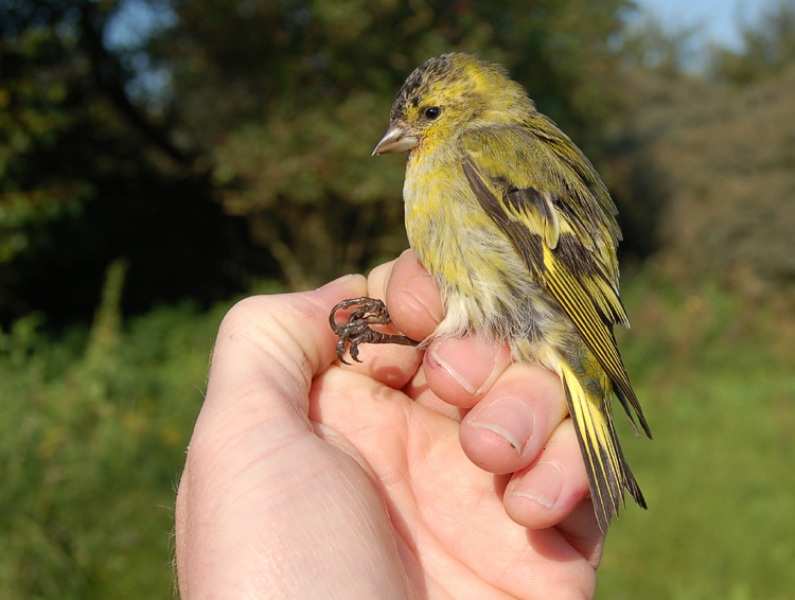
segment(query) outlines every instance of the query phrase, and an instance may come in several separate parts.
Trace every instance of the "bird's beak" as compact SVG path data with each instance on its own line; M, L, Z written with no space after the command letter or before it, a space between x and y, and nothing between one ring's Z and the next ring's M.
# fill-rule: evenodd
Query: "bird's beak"
M394 152L401 152L410 150L417 146L418 140L416 136L408 135L405 128L397 125L393 125L388 130L372 151L372 156L380 155L385 153Z

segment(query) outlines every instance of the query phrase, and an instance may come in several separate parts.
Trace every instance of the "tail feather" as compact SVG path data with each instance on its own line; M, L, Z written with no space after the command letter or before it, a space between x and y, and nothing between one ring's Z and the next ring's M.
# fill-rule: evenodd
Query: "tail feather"
M582 455L584 459L597 521L601 530L606 532L610 522L620 511L624 504L624 489L628 491L640 506L646 508L646 503L641 491L624 457L606 398L606 394L596 394L592 386L585 385L568 363L561 359L560 364L560 373L566 395L568 406L576 432Z

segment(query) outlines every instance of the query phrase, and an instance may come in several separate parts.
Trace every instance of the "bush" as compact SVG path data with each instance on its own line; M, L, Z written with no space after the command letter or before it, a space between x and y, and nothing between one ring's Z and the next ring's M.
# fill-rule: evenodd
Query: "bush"
M3 337L0 362L0 463L5 466L0 496L4 550L0 559L0 586L4 598L147 598L170 597L173 512L175 490L193 420L201 403L211 342L223 309L202 313L189 304L156 309L121 329L118 306L123 269L117 266L107 281L105 299L90 333L72 331L56 344L36 332L40 319L22 319Z

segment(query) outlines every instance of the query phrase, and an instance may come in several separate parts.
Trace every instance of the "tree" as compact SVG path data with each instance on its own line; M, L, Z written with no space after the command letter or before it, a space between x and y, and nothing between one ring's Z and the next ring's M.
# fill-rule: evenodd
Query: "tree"
M168 113L159 119L146 104L132 100L128 91L136 73L121 54L107 48L107 27L123 4L116 2L49 0L33 3L2 1L0 60L3 69L0 84L0 323L35 310L45 311L52 321L90 316L108 263L123 256L130 260L130 286L124 302L135 309L188 294L199 299L226 295L246 279L242 268L230 263L246 245L245 229L241 220L225 218L212 193L212 185L194 150L176 142Z

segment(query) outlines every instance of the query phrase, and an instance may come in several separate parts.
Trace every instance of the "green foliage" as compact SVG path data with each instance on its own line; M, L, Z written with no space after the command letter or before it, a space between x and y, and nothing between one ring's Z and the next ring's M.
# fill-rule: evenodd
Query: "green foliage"
M74 40L68 36L58 38L44 27L31 26L10 37L0 48L0 61L4 64L0 86L0 265L10 262L40 242L35 233L49 222L75 210L91 192L91 185L69 171L70 157L60 169L45 169L60 151L60 141L73 135L85 122L82 115L74 110L82 95L75 83L74 73L57 73L65 54L74 51Z
M158 309L122 330L119 309L123 268L116 264L109 273L103 302L90 335L72 333L56 345L37 332L38 319L30 318L18 322L0 341L0 462L3 466L3 485L0 489L0 533L5 547L0 563L0 586L4 598L168 598L172 587L171 563L174 492L192 423L201 402L210 345L220 312L200 313L189 305Z

